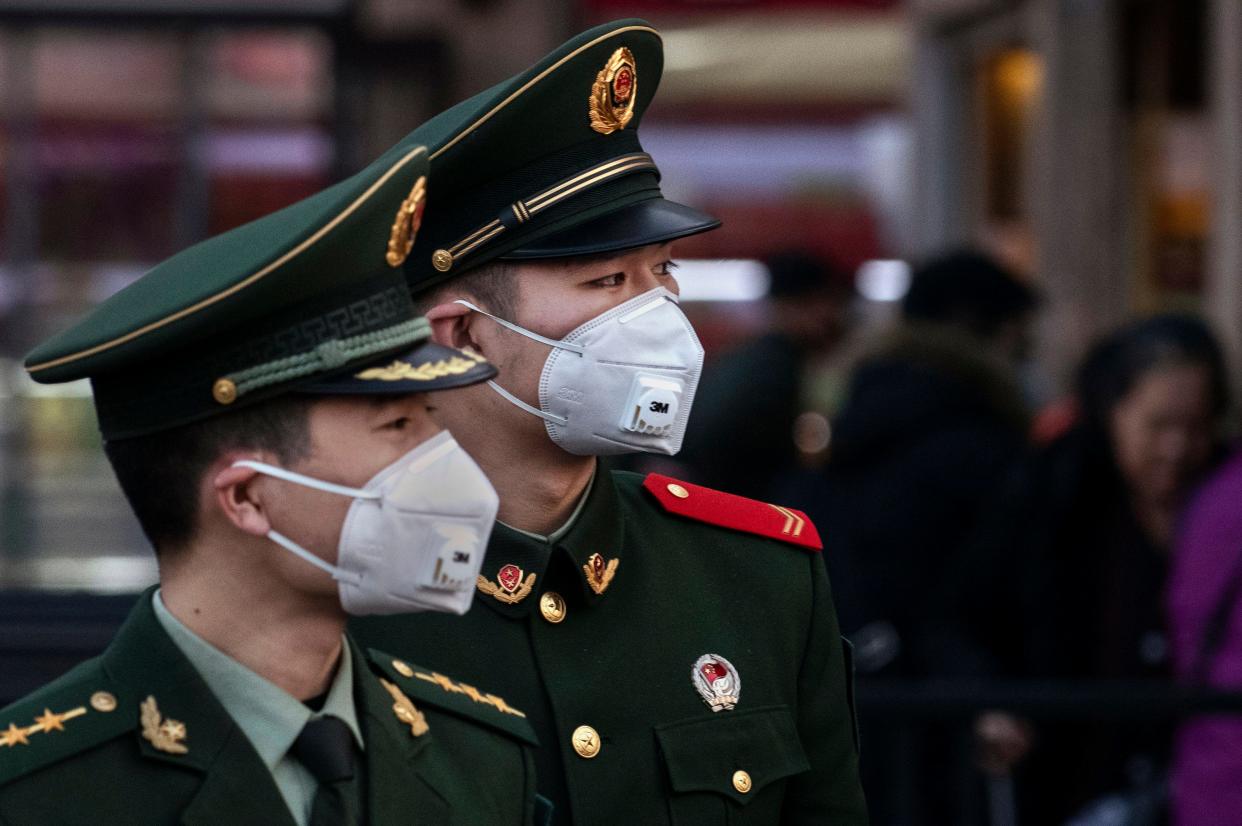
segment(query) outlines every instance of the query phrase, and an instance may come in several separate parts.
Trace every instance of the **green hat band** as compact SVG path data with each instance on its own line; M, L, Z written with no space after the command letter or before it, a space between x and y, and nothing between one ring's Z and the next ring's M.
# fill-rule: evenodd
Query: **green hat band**
M104 438L117 439L142 435L230 411L286 391L306 380L322 378L361 366L388 352L398 352L430 336L430 322L418 316L399 270L392 270L353 288L297 303L263 321L261 330L251 325L221 327L208 338L195 340L194 346L166 351L149 360L92 377L97 413Z
M430 334L430 322L425 318L419 317L381 330L341 340L333 339L318 345L312 351L279 359L237 372L223 378L233 383L237 398L258 389L276 384L282 384L299 378L322 375L353 362L400 348L428 338Z

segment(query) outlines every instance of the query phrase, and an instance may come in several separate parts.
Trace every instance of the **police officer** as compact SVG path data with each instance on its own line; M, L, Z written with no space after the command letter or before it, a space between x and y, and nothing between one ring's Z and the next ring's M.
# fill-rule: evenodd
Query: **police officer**
M426 394L479 382L496 372L483 358L431 343L428 322L416 316L399 268L417 233L426 194L427 151L415 146L310 199L185 251L107 301L82 322L34 350L26 365L44 383L90 378L109 460L160 561L160 585L143 594L106 652L0 713L0 824L281 824L530 823L534 807L533 734L523 712L495 694L357 644L344 633L346 614L425 610L459 613L467 608L498 500L476 464L429 417Z
M659 34L642 21L621 21L580 34L528 70L440 114L405 139L430 147L436 203L404 268L417 304L431 318L437 342L484 355L500 369L494 382L433 397L436 418L454 431L500 492L500 510L471 613L459 624L428 615L362 619L353 626L359 638L443 672L496 683L526 711L543 745L537 757L541 793L552 800L557 824L855 824L865 822L850 701L851 673L840 639L816 529L800 512L665 478L609 471L598 457L634 451L670 454L678 451L702 366L703 350L678 304L671 241L717 227L715 218L662 198L656 161L639 144L638 125L659 83L663 57Z

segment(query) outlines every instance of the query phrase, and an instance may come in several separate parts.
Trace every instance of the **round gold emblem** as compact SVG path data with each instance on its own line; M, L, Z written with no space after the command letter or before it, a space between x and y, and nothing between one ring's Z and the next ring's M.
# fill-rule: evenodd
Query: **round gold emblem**
M440 272L448 272L451 268L453 264L453 256L448 250L440 249L434 252L432 256L432 264L435 269Z
M687 489L681 485L672 483L667 486L668 492L677 498L684 499L688 498L690 495Z
M609 134L624 129L632 119L637 98L637 76L635 59L629 48L621 47L615 51L596 78L589 99L590 128L602 134Z
M410 193L400 206L395 217L391 232L386 255L386 260L390 267L398 267L405 261L413 247L424 213L426 197L426 177L422 176L415 183Z
M746 794L752 789L752 780L747 771L739 770L733 774L732 781L734 787L739 793Z
M543 594L540 599L540 608L541 614L546 621L553 624L557 624L561 622L565 619L567 611L565 601L559 593L550 591Z
M93 694L90 699L90 704L96 711L105 712L111 712L115 710L117 706L117 701L114 695L105 691L98 691Z
M601 743L597 731L588 725L581 725L575 729L571 736L572 746L578 755L586 759L591 759L597 756L601 748Z
M409 678L414 676L414 671L408 664L401 660L397 659L392 662L393 669L403 676Z
M221 378L214 383L212 391L213 397L217 403L224 405L232 404L237 398L237 389L235 384L232 380L225 378Z

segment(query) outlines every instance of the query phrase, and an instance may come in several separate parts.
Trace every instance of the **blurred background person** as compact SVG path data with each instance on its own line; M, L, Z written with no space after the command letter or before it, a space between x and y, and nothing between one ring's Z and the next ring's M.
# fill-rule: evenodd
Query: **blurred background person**
M976 252L957 252L932 260L917 270L902 304L902 320L862 361L851 378L844 407L834 423L829 460L822 473L802 480L787 497L825 528L825 560L836 584L842 628L860 647L860 669L919 677L940 671L937 652L924 649L924 619L938 573L977 523L984 494L996 485L1023 448L1028 416L1017 373L1038 301L1035 291L991 259Z
M1203 322L1184 316L1162 315L1128 324L1097 343L1082 362L1077 379L1077 420L1066 432L1041 447L1014 472L954 574L937 624L954 624L980 647L947 645L959 673L1067 680L1108 679L1166 679L1170 672L1162 601L1176 521L1192 490L1213 465L1221 450L1220 423L1229 403L1221 350ZM1024 821L1059 824L1078 812L1077 824L1104 824L1109 811L1137 812L1159 805L1172 724L1156 719L1107 724L1079 721L1038 726L1029 762L1021 767ZM986 761L1013 764L1031 742L1021 722L998 715L979 727Z
M823 527L824 557L833 581L843 632L855 643L860 674L908 677L943 676L950 666L937 646L941 636L929 623L930 607L941 592L941 576L977 524L987 496L1023 451L1028 415L1017 375L1039 299L1035 291L991 258L973 251L959 251L931 260L916 270L902 305L900 322L857 367L850 382L844 407L834 424L829 459L821 473L802 476L784 497ZM904 747L898 742L905 725L862 717L869 758L862 766L875 823L894 822L891 767ZM954 822L943 729L920 745L921 775L912 782L922 823Z
M809 362L829 354L845 335L853 292L851 276L824 257L806 251L792 250L773 255L765 262L769 276L768 311L769 327L764 333L719 355L703 373L679 461L684 462L693 481L766 501L775 500L774 479L796 464L795 420L809 406L804 387Z
M1167 606L1174 674L1187 685L1237 691L1242 689L1242 473L1242 452L1238 452L1204 485L1188 509L1171 561ZM1242 812L1242 722L1236 714L1189 719L1177 731L1170 775L1171 813L1174 826L1230 822Z

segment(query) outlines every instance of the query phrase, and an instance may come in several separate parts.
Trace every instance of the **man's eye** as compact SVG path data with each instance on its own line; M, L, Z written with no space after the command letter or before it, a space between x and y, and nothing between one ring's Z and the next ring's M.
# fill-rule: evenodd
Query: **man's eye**
M388 428L399 431L407 429L412 423L411 419L408 417L401 417L394 420L388 424Z
M623 273L619 273L597 279L591 283L600 287L615 287L624 284L625 277Z
M656 268L656 274L661 277L674 275L672 274L680 265L675 261L670 260L662 263Z

